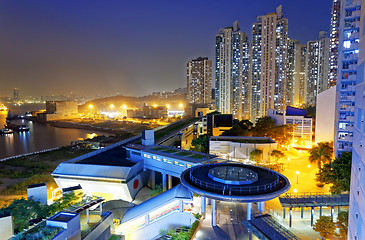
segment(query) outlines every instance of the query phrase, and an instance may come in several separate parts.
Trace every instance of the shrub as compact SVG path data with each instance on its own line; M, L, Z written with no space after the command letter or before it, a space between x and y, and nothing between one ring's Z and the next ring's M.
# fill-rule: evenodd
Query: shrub
M196 231L198 227L200 222L198 221L200 220L196 220L192 225L190 229L189 230L188 235L189 239L191 239Z

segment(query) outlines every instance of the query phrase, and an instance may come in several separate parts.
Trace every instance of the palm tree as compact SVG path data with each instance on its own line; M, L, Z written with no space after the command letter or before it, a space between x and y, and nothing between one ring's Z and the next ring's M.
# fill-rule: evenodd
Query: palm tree
M309 160L312 163L317 163L318 165L319 170L321 171L322 167L323 164L331 162L331 161L333 157L334 150L333 149L333 142L319 142L317 146L312 147L310 151L308 152L310 153Z

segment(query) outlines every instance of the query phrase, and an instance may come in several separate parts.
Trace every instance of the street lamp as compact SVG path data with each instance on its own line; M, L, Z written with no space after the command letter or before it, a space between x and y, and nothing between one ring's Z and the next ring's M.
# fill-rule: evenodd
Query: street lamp
M124 109L128 108L127 107L125 104L121 107Z
M114 108L114 104L110 104L110 108L114 109L112 108Z
M170 105L168 104L166 106L168 110L170 107Z
M181 102L179 105L180 108L183 108L183 104Z
M296 170L297 178L297 185L299 182L298 181L299 177L299 173L301 172L297 171Z

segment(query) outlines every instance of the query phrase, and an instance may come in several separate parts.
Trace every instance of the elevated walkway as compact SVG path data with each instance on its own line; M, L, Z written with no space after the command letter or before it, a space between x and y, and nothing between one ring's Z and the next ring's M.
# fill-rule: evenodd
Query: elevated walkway
M313 221L314 209L318 207L320 211L320 216L322 216L322 207L331 207L331 217L333 218L334 211L334 207L338 207L338 212L342 211L341 210L341 206L349 206L349 194L335 194L313 193L298 193L294 194L285 194L278 198L283 208L283 217L285 220L286 214L286 208L288 207L290 212L289 215L289 227L292 227L292 208L301 208L301 218L303 218L303 212L305 207L311 208L311 226L313 225Z
M328 207L335 206L348 206L349 204L349 194L334 194L312 193L299 193L297 194L286 194L280 197L279 198L280 202L283 207L317 207L324 206Z
M267 214L256 214L258 215L254 215L252 219L248 221L248 226L252 228L256 228L257 230L253 229L253 233L254 232L258 230L263 234L269 239L282 240L301 240L291 232L282 226L271 217L271 215Z

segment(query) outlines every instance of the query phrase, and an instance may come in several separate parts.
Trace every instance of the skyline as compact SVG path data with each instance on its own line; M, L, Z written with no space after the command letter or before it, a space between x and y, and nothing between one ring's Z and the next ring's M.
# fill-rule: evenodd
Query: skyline
M79 0L68 5L63 1L44 2L38 1L29 2L25 1L3 1L0 11L0 27L3 33L0 39L0 55L1 87L0 96L12 96L12 88L20 88L21 96L30 95L64 94L72 91L77 94L100 95L114 95L118 94L136 96L146 95L154 91L169 91L181 87L186 87L186 62L199 56L214 59L214 40L219 28L231 27L235 20L239 21L241 31L247 32L250 42L252 25L256 20L256 16L275 11L278 5L283 4L284 17L289 19L289 38L297 39L302 43L316 39L320 30L329 31L332 1L318 2L310 1L304 6L288 1L272 1L266 0L259 3L247 3L232 1L223 5L217 1L213 1L206 5L204 1L173 2L159 1L152 4L147 1L131 2L127 4L117 1L104 2ZM318 7L312 9L313 4ZM260 11L251 11L256 8Z

